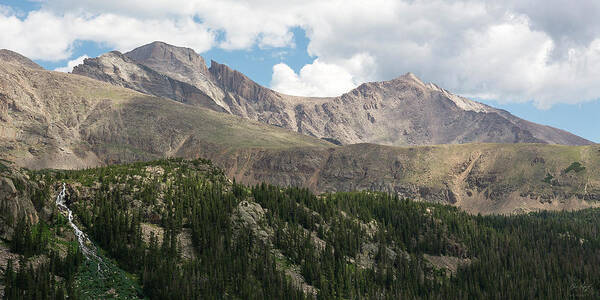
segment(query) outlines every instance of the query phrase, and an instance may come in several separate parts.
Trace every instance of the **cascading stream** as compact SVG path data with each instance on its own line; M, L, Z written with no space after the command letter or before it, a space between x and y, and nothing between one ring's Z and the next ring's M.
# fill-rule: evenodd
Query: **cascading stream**
M90 259L98 262L98 268L100 271L100 265L103 261L96 253L95 249L89 246L94 244L91 241L78 227L73 221L73 216L72 212L65 203L66 189L66 185L67 184L63 183L61 192L58 195L56 199L56 204L61 211L67 212L68 222L70 226L73 230L78 240L80 248L86 259L90 260Z

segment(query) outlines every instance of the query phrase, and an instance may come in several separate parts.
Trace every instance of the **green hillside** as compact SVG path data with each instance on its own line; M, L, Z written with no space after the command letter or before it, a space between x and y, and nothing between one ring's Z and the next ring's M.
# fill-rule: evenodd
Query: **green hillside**
M262 299L334 299L376 298L389 299L487 299L538 298L542 299L597 298L600 294L600 273L596 267L600 262L599 209L589 209L573 212L545 212L508 216L473 216L450 206L413 201L382 193L351 192L316 195L305 189L277 187L269 185L243 186L229 181L221 170L204 160L172 159L74 171L27 171L6 167L2 172L15 186L15 198L31 201L36 222L15 221L13 234L4 245L20 265L5 272L5 294L26 299L67 295L84 299L139 297L154 299L203 299L207 298ZM82 257L71 229L65 225L64 215L57 210L53 200L65 182L67 202L74 213L76 222L98 247L98 255L111 266L94 271L96 284L90 289L90 261Z

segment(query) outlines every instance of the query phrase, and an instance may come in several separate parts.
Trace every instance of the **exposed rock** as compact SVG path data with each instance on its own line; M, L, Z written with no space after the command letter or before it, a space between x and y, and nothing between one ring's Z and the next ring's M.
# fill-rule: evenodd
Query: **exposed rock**
M190 260L194 258L195 254L192 242L192 234L190 228L183 228L181 232L177 236L177 244L183 259ZM163 240L164 236L164 228L161 227L154 224L146 223L141 223L140 225L142 234L142 238L145 243L150 243L151 235L155 237L158 246L162 245Z
M257 203L246 200L239 202L232 215L232 222L234 231L243 228L247 228L251 230L255 236L264 242L270 243L270 240L274 233L273 229L266 225L265 212L263 208Z
M20 255L14 253L10 251L8 247L2 244L0 244L0 271L3 275L6 270L7 265L9 260L12 260L14 270L18 270L19 266L19 261Z
M304 294L309 296L316 297L318 289L311 285L307 284L304 278L301 274L300 268L298 265L290 264L287 258L277 249L273 249L272 252L273 256L276 258L277 266L277 270L282 270L285 274L290 280L292 285L296 288L304 292Z
M145 66L138 63L116 51L104 54L97 58L89 58L84 60L83 64L74 67L72 74L78 74L87 76L96 79L108 82L112 84L132 89L144 93L172 99L184 103L192 104L223 112L223 108L217 104L205 93L189 83L183 82L161 74Z
M376 259L380 249L379 243L369 242L361 245L361 249L356 258L356 264L360 267L366 269L371 269L375 267ZM407 259L409 258L408 254L400 249L400 254L388 247L384 247L385 255L390 261L394 261L399 254Z
M432 265L436 268L446 270L446 276L450 276L457 273L458 267L464 265L468 265L471 263L471 259L467 258L462 258L450 256L436 256L427 254L423 254L424 258Z
M187 260L191 260L195 258L195 254L192 242L192 233L190 229L186 228L184 228L181 233L178 234L177 239L178 246L181 252L182 258Z
M208 76L209 72L204 59L200 56L191 48L179 47L172 46L162 42L157 41L152 43L139 47L125 54L129 58L155 69L159 72L164 73L178 80L186 80L193 84L204 79Z
M195 87L210 97L220 108L230 112L229 106L224 100L229 96L210 79L211 75L203 58L197 54L193 49L173 46L160 42L153 42L153 43L139 47L129 52L124 54L135 62L148 67L179 82L183 82Z
M27 188L32 183L28 182L27 177L12 167L3 171L0 169L0 237L4 239L11 239L13 234L14 227L20 218L25 218L30 224L37 223L38 219L38 214L34 206L28 193ZM14 185L18 183L19 189Z
M295 287L299 289L304 292L304 294L309 296L316 297L318 292L318 289L311 285L307 284L304 278L301 274L301 270L298 266L294 266L289 268L284 271L286 275L291 279L291 284Z
M296 185L309 187L317 193L338 191L371 190L396 193L401 197L455 205L474 213L495 213L512 214L518 208L523 211L574 209L599 206L600 202L592 199L600 199L600 160L587 154L597 152L599 145L572 148L560 146L532 144L479 144L412 147L392 147L363 144L325 149L301 149L270 151L239 151L232 162L229 156L223 160L216 158L215 163L227 169L229 175L241 182L255 184L263 181L279 185ZM574 155L580 157L587 170L575 176L573 172L561 175L561 171L572 163ZM553 185L543 182L549 169L559 177L561 185ZM536 158L545 160L544 164L530 164Z
M145 243L150 243L151 237L152 235L156 238L158 245L161 245L163 240L164 233L164 229L161 227L153 224L147 223L142 223L140 224L142 235L142 239L143 239Z

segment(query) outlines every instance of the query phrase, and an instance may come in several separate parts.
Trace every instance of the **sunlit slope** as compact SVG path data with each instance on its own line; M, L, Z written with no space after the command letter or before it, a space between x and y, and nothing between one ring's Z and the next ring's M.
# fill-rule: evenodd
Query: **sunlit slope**
M275 127L202 108L144 94L80 76L29 68L19 64L0 61L0 151L2 158L9 159L29 168L78 168L101 164L112 161L129 161L176 155L180 152L206 154L227 149L250 148L323 147L332 145L324 141Z

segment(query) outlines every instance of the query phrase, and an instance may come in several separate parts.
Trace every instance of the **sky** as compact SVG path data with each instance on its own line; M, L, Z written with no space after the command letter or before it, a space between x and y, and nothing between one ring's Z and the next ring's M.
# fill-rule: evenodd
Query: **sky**
M600 142L600 8L598 0L428 0L376 0L366 1L344 0L252 0L169 0L34 0L0 0L0 46L20 53L32 59L47 69L67 72L87 57L95 57L112 50L127 51L156 40L192 48L208 61L212 59L240 71L259 83L283 93L311 96L337 96L365 82L392 79L408 72L453 92L509 111L527 120L564 129L596 142Z

